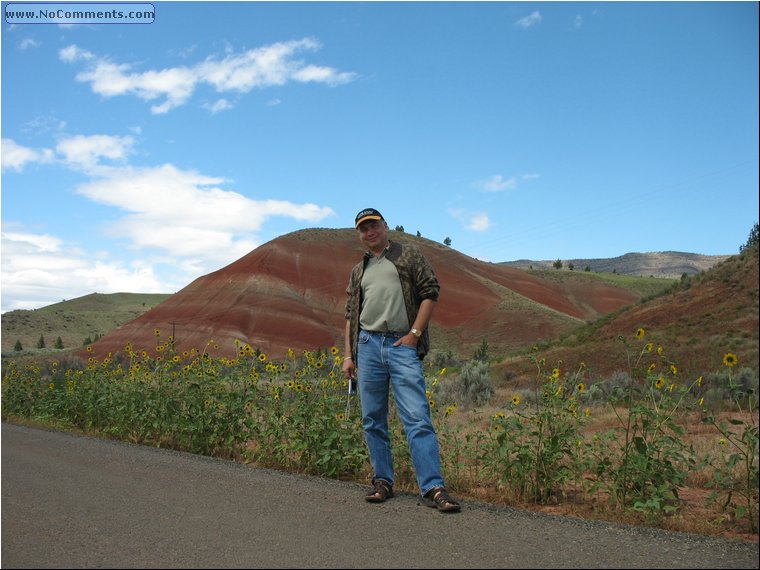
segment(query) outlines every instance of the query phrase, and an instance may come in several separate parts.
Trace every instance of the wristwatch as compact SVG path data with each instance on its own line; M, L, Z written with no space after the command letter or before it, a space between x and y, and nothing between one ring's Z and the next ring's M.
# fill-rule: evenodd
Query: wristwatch
M420 330L415 328L412 328L410 332L415 336L415 337L420 338L423 333L424 332Z

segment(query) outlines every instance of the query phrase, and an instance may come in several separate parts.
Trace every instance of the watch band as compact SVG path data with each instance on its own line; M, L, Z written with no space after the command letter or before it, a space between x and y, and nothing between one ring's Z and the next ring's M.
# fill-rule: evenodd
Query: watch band
M420 338L423 332L423 331L420 330L415 328L412 328L410 332L415 336L415 337Z

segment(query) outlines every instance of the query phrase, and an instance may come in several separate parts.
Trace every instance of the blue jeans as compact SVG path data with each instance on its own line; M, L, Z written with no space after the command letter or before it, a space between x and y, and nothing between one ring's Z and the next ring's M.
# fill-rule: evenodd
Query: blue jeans
M434 487L445 485L441 473L439 444L431 418L422 364L417 355L415 347L402 345L396 347L392 346L404 334L394 333L379 333L360 330L358 337L357 367L359 391L362 409L364 433L374 471L373 480L382 479L394 485L394 470L388 424L389 400L389 386L392 385L397 409L404 428L419 488L422 495Z

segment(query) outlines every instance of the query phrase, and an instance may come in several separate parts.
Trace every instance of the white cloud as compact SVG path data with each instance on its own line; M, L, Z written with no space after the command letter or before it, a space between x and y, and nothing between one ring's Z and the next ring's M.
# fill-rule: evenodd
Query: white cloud
M3 232L3 239L18 244L24 244L35 251L43 253L52 252L57 252L60 248L61 240L52 236L45 234L33 234L21 232Z
M1 143L2 147L0 154L2 157L2 163L1 167L3 171L10 170L21 172L27 164L36 162L47 163L53 160L53 152L49 149L41 149L37 150L19 145L12 139L3 138Z
M71 45L59 50L59 58L66 63L70 63L78 61L89 60L94 59L95 55L90 52L82 49L75 45Z
M67 299L74 298L95 292L106 293L124 292L169 293L177 290L180 284L161 281L155 276L151 266L139 262L125 268L120 262L104 262L75 248L66 248L62 240L54 236L18 231L2 231L2 311L37 308Z
M128 158L135 140L129 136L122 137L107 135L77 135L61 140L56 146L56 150L69 165L87 170L92 169L97 166L102 158L119 161Z
M473 231L484 232L491 228L491 222L487 213L479 212L470 212L465 210L451 209L449 211L450 215L461 222L462 222L464 228Z
M128 241L127 249L142 258L128 265L75 247L52 235L21 231L3 221L2 246L2 310L38 307L94 292L174 292L199 276L234 262L260 245L258 233L270 217L281 216L314 224L336 213L330 208L308 203L301 204L275 199L256 200L220 187L226 180L178 168L170 164L155 167L109 166L102 162L125 160L132 153L133 138L104 135L77 135L61 140L56 147L60 163L89 176L90 180L77 187L76 191L88 199L120 210L124 215L105 226L106 236ZM9 138L3 141L3 166L19 169L33 160L53 159L53 151L35 151L19 146ZM171 281L161 277L161 267L170 268Z
M181 67L156 71L150 71L143 73L129 73L130 66L126 64L119 65L100 59L92 68L77 75L77 80L90 83L93 91L105 97L111 97L120 95L133 94L144 100L149 101L165 95L166 99L162 104L151 107L151 112L155 114L162 114L167 112L172 108L185 103L195 88L196 78L190 69Z
M338 71L333 68L308 64L292 58L302 51L316 51L322 46L313 38L305 38L300 40L273 44L239 53L229 53L221 58L209 57L195 66L171 68L132 73L130 64L115 64L103 58L95 58L92 54L73 45L59 51L60 60L68 63L94 59L94 64L77 75L77 80L90 83L93 91L105 97L131 94L148 101L164 97L163 102L151 106L151 113L162 114L185 103L199 84L211 85L218 93L231 92L247 93L253 89L284 85L290 81L325 83L332 86L353 81L356 77L355 73Z
M241 54L230 54L220 60L210 57L196 67L199 79L213 85L219 92L230 91L248 92L256 87L265 87L283 85L296 74L304 63L289 58L296 53L303 50L316 51L320 46L315 40L307 38L301 40L274 44L250 50Z
M34 149L20 145L12 139L2 139L2 171L11 170L21 172L27 164L36 163L51 163L57 159L62 161L71 168L89 171L98 167L103 158L115 161L123 161L130 155L135 141L130 135L124 137L105 135L77 135L62 139L57 144L54 151L50 149Z
M66 128L66 122L58 119L51 115L39 115L24 123L20 129L23 133L32 133L36 135L52 132L61 131Z
M160 167L144 168L116 168L101 172L103 177L77 187L77 192L96 202L116 207L129 213L125 217L109 224L109 233L116 237L127 238L135 249L156 249L176 257L192 257L206 262L209 268L234 261L258 245L255 235L270 217L283 215L300 221L317 222L335 213L332 209L311 204L298 204L281 200L254 200L235 192L224 190L218 187L225 180L189 171L183 171L169 164Z
M169 54L175 55L180 58L184 59L188 59L195 51L198 45L194 44L193 45L183 48L169 50Z
M495 175L480 184L483 190L487 192L498 192L506 190L512 190L516 188L517 182L515 178L504 179L502 175Z
M477 231L481 232L486 231L490 228L491 222L489 216L485 213L476 213L471 215L468 222L465 227L470 230Z
M30 48L39 47L41 44L35 40L30 38L25 38L19 43L19 47L21 50L25 50Z
M293 78L298 81L305 82L323 82L333 86L352 81L356 75L349 72L338 72L334 69L329 67L321 67L310 65L293 72Z
M516 25L526 29L534 26L541 22L543 18L538 11L534 11L529 15L522 18L515 23Z
M479 189L485 192L492 193L500 192L510 190L516 190L518 186L518 180L526 182L539 178L541 174L527 173L522 175L505 178L501 175L494 175L487 179L478 181L472 183L472 187Z
M233 106L226 98L222 98L211 104L206 104L203 106L213 114L226 110L233 108Z

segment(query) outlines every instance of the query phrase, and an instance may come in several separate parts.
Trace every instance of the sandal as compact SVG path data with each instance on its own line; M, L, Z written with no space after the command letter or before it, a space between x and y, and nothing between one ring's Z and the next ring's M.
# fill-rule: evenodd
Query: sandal
M436 508L440 511L445 512L454 512L459 511L461 507L460 504L453 499L451 497L443 487L435 487L422 496L419 503L432 508Z
M381 503L394 496L393 495L393 490L391 484L384 480L380 479L373 481L373 490L364 497L367 502Z

